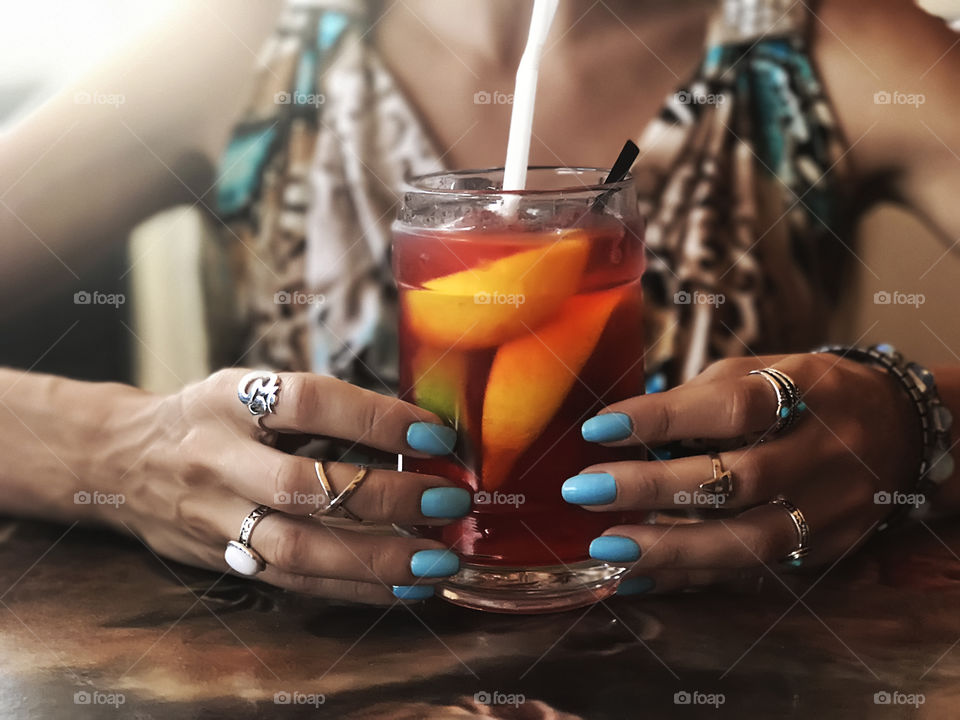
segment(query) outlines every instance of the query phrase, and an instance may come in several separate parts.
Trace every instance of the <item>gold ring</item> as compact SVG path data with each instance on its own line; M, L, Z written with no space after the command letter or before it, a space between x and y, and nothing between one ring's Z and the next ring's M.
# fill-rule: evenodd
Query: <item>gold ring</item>
M734 492L734 480L732 471L724 469L720 457L717 453L711 452L707 454L711 461L713 474L712 478L700 484L699 489L705 493L716 496L721 496L725 499Z

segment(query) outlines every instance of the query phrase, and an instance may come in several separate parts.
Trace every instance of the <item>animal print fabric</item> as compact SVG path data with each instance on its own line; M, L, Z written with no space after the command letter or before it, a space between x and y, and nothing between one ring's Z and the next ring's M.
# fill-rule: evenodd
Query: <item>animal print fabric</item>
M230 230L206 260L214 366L240 356L245 364L328 373L375 389L390 390L395 386L397 294L390 270L390 225L399 204L398 188L404 176L445 169L442 158L370 42L371 18L362 2L315 2L291 4L264 52L252 100L223 157L217 201ZM842 208L842 150L830 107L807 55L802 29L794 26L774 36L710 44L698 74L665 101L662 111L640 136L641 155L633 170L647 226L648 268L645 278L648 391L660 390L692 377L714 359L754 352L803 350L822 338L822 316L837 290L846 240L838 211Z

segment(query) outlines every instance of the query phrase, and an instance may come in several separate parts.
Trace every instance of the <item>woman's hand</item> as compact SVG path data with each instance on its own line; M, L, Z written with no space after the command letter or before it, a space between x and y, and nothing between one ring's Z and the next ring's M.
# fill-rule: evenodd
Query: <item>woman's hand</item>
M259 504L283 511L270 514L254 527L249 545L263 556L267 568L257 578L284 588L334 598L380 603L428 597L437 578L457 572L458 559L436 541L356 532L306 517L324 500L313 459L287 454L260 442L265 434L237 396L237 385L247 370L224 370L172 396L156 397L133 391L127 393L123 411L114 413L103 436L111 445L101 477L115 478L94 489L125 496L123 505L98 509L99 518L139 535L157 554L191 564L227 572L223 551L228 541L237 539L244 517ZM335 437L382 450L422 457L450 452L456 434L427 410L327 377L305 373L283 373L274 414L263 416L264 426L271 431ZM465 515L470 505L469 493L440 477L373 469L345 507L364 520L404 524L434 524ZM357 474L357 466L329 461L323 466L336 494Z
M695 439L717 440L736 448L719 454L723 468L733 474L734 488L720 507L740 512L731 517L700 522L612 527L590 545L593 558L630 566L623 591L669 590L712 583L780 567L779 561L798 547L798 533L787 509L768 502L780 494L800 509L808 524L810 553L804 564L826 563L850 552L892 509L887 496L915 482L921 455L920 427L913 404L896 381L883 371L826 353L720 360L687 384L663 393L636 397L612 405L584 424L584 437L608 445L654 447L672 441ZM716 507L698 487L714 477L712 461L706 454L678 459L609 463L590 466L564 484L563 498L591 510L691 510L691 501L699 501L700 507ZM769 381L749 371L771 366L783 371L796 383L809 410L800 413L792 428L773 434L778 400Z

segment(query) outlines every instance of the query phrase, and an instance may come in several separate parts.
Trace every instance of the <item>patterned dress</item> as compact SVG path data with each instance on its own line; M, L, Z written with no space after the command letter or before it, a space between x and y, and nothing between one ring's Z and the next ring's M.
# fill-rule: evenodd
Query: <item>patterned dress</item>
M214 366L234 362L332 374L362 385L390 391L396 382L397 296L390 269L390 225L398 207L398 187L404 176L446 169L439 152L370 41L372 18L363 2L321 1L289 4L262 57L253 97L222 159L218 207L229 231L205 262ZM633 170L643 213L647 218L648 269L645 278L648 391L661 390L694 376L714 359L751 353L802 351L824 338L824 317L837 297L850 235L850 218L844 218L843 147L805 43L806 12L803 4L772 0L723 0L699 72L666 100L657 118L640 135L641 156Z

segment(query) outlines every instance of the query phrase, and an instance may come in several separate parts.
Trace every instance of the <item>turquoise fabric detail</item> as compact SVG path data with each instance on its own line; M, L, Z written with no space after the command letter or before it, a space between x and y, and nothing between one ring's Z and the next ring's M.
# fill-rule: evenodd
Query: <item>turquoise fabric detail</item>
M305 102L304 96L315 94L316 71L317 63L317 55L315 51L311 49L303 52L298 65L295 86L295 95L293 102Z
M335 45L349 24L349 17L344 13L333 11L323 13L318 21L317 36L317 47L322 52L326 51Z
M269 155L269 151L276 137L276 124L269 127L245 133L237 133L231 140L221 159L221 173L218 181L217 198L218 211L222 215L228 215L237 212L250 202L253 194L259 182L263 167Z
M724 56L724 46L720 45L715 45L707 48L703 65L704 73L709 76L721 66Z
M780 40L771 40L761 43L761 50L769 54L778 59L788 61L793 61L795 54L794 49L791 42Z
M271 150L280 139L277 134L285 131L286 125L284 119L291 111L287 105L279 104L275 115L262 123L270 126L264 130L259 122L253 130L242 124L236 130L220 160L217 193L217 210L222 217L240 213L254 201L264 167L269 159ZM338 11L322 11L316 18L316 48L309 45L300 51L291 92L291 104L300 103L315 104L309 97L318 93L316 82L318 69L341 38L351 22L351 15Z
M788 108L784 107L782 88L784 77L782 69L771 62L758 59L751 62L754 118L756 125L754 137L757 143L754 150L765 166L784 181L789 183L790 179L784 176L790 171L784 166L785 150L783 134L783 125Z

